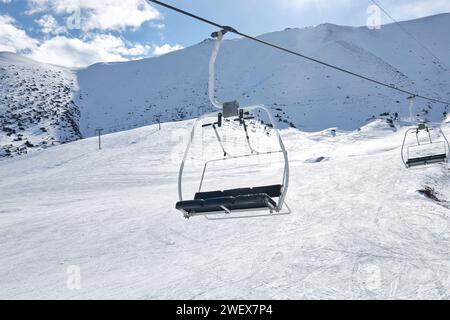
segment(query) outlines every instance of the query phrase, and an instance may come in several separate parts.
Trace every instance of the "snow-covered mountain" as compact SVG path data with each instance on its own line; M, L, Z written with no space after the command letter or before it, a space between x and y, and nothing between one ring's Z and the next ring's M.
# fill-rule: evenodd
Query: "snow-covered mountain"
M316 64L245 39L224 41L217 63L217 95L221 101L239 100L242 105L262 103L272 107L280 122L307 131L316 131L331 127L353 130L367 123L369 119L398 112L402 116L408 115L408 107L405 95L385 89ZM206 95L208 72L208 64L213 40L206 40L200 44L156 58L132 62L94 65L78 73L80 89L77 102L81 109L81 130L84 136L93 136L95 128L99 126L109 131L120 130L155 122L156 116L161 115L162 122L192 118L204 113L211 107ZM450 25L450 14L442 14L426 18L402 23L406 29L437 55L444 64L434 60L417 42L406 34L396 25L385 25L379 30L323 24L313 28L293 29L262 35L260 38L286 47L408 90L443 99L450 100L450 70L445 66L450 66L450 43L447 38ZM434 121L441 119L447 107L418 100L415 111Z
M13 156L27 153L31 150L38 150L59 144L76 140L81 137L79 129L79 110L72 101L73 92L76 88L76 73L66 69L36 62L14 54L2 52L0 56L0 158Z
M155 123L159 119L163 122L193 118L212 109L207 97L207 69L213 40L206 40L197 45L159 57L130 62L97 64L82 70L73 71L34 62L11 54L3 53L0 57L0 146L0 157L24 153L52 145L94 135L96 128L101 127L106 133L120 131ZM304 131L315 131L331 128L354 130L380 116L390 121L407 115L408 109L405 95L352 77L245 39L232 39L224 42L217 63L217 96L222 100L238 100L242 105L262 103L272 108L282 127L294 127ZM323 24L316 27L286 30L262 35L261 38L308 55L412 91L450 101L450 45L447 31L450 27L450 14L442 14L403 23L404 27L439 57L441 61L436 61L413 39L396 25L385 25L379 30ZM416 103L415 113L428 120L440 121L449 107L421 100Z

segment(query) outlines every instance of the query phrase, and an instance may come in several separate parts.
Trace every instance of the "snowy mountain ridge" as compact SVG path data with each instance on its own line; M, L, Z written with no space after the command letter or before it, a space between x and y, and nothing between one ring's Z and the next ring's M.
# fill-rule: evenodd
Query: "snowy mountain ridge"
M291 126L308 131L315 131L333 127L349 130L354 130L383 114L406 116L408 109L405 95L361 80L245 39L232 39L224 42L217 63L217 95L221 101L239 100L242 105L262 103L271 107L283 126ZM123 127L146 122L154 123L156 116L161 114L163 122L192 118L204 113L211 108L206 94L208 62L213 41L207 40L194 46L156 58L124 63L94 65L78 73L80 88L79 92L83 134L89 136L93 134L93 128L99 125L107 129L120 122ZM450 26L450 14L444 14L401 23L440 58L444 64L436 61L396 25L387 25L378 30L370 30L364 27L357 28L323 24L313 28L293 29L264 34L261 38L316 58L408 90L448 100L450 99L450 77L445 65L450 65L450 48L446 31ZM415 112L433 121L441 120L447 107L419 100Z
M76 89L76 75L71 71L64 68L42 64L14 54L1 52L0 57L0 158L26 154L31 150L38 150L79 139L81 135L79 128L79 109L72 100L73 93Z
M212 109L207 97L207 68L213 41L209 39L191 47L158 57L128 62L96 64L85 69L73 71L32 62L24 58L3 54L1 60L3 77L0 81L0 113L3 131L0 135L4 155L21 153L61 142L66 142L95 135L95 128L102 127L106 133L126 130L155 123L191 119ZM383 118L391 122L408 116L408 109L405 95L346 75L245 39L225 40L217 61L217 95L220 100L237 100L243 105L262 103L270 107L280 123L281 127L294 127L304 131L319 131L328 128L343 130L355 130L374 119ZM450 27L450 14L441 14L401 23L418 39L432 50L442 61L436 61L396 25L385 25L379 30L323 24L309 28L291 28L262 35L261 38L316 58L411 91L450 101L450 79L447 67L450 63L450 44L447 40L447 31ZM449 107L421 100L415 106L415 114L426 120L441 121ZM4 115L18 113L29 109L30 113L50 113L36 124ZM39 89L27 98L34 82L42 80L46 76L48 84L35 84ZM28 70L17 74L17 65ZM50 75L38 74L44 69ZM41 127L49 132L39 133Z

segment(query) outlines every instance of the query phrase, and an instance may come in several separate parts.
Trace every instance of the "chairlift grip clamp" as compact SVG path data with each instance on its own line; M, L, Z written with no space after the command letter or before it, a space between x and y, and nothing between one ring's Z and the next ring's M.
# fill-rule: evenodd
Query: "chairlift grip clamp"
M223 37L226 33L231 32L237 33L236 32L238 31L233 28L229 26L223 26L223 29L219 31L211 33L211 37L214 38L214 39L219 37L221 34Z

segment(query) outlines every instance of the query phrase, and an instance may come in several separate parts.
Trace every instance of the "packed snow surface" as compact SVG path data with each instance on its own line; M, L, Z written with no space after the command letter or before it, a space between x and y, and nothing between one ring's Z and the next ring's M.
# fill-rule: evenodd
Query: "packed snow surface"
M192 121L163 124L161 132L154 126L103 136L103 150L97 150L97 138L85 139L0 163L0 298L89 299L211 299L338 299L387 298L391 299L436 298L448 299L450 291L450 213L449 209L450 189L447 166L441 164L407 170L400 159L400 146L406 127L393 128L378 119L357 131L338 132L335 136L331 130L310 133L291 128L281 130L290 157L291 181L287 198L293 214L286 216L213 222L202 218L184 219L176 209L178 168ZM219 186L234 180L252 187L274 177L279 166L274 162L264 162L236 171L218 170L209 173L210 185ZM185 198L192 197L200 174L194 170L202 165L202 156L190 156L190 163L201 162L186 168ZM72 265L81 271L81 289L72 290L67 287ZM203 154L212 155L218 147L205 135ZM261 134L262 126L252 126L251 135ZM450 126L443 125L448 134Z

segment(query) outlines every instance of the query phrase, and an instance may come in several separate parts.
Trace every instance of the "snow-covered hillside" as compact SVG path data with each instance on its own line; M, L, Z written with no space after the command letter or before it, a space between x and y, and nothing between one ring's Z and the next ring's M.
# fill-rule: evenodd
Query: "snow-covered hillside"
M159 120L163 122L193 118L212 109L207 97L207 68L213 41L207 40L197 45L159 57L123 63L97 64L83 70L72 71L31 61L13 54L0 53L0 159L93 135L96 128L103 128L105 132L116 132L155 123ZM262 103L271 107L281 126L298 128L304 131L315 131L333 128L348 130L357 129L375 118L384 118L389 121L406 115L408 111L405 95L365 82L245 39L233 39L225 42L219 55L217 76L218 80L217 95L221 101L238 99L242 105ZM396 25L385 25L379 30L370 30L365 27L356 28L325 24L315 27L299 29L295 28L263 35L261 38L314 57L412 91L450 101L450 54L447 31L450 27L450 14L442 14L417 20L401 23L438 56L444 64L436 61L419 45ZM449 107L417 100L415 111L423 119L439 121Z
M73 92L76 88L76 76L74 72L62 68L35 62L11 53L2 52L0 56L0 158L26 154L31 151L38 150L59 144L76 140L81 137L78 126L79 122L79 109L75 106L72 98Z
M377 117L395 118L396 111L401 116L407 115L408 109L405 95L360 80L245 39L226 40L219 55L217 77L218 81L217 94L221 101L238 99L242 105L262 103L272 107L281 124L309 131L315 131L333 127L344 129L356 129ZM159 117L164 121L173 121L196 117L210 109L210 104L207 98L207 70L213 40L206 40L200 44L156 58L124 63L97 64L77 73L81 91L77 94L77 104L81 109L81 130L84 136L93 136L96 127L102 127L107 131L118 131L156 122ZM415 41L396 25L385 25L379 30L323 24L313 28L292 29L261 35L262 39L269 41L408 90L450 101L450 43L447 38L450 25L450 14L442 14L403 23L404 27L439 57L443 63L438 62ZM448 107L419 100L414 112L434 121L441 120Z
M396 131L379 119L357 131L332 135L329 130L309 134L290 127L281 131L290 155L291 181L287 201L293 212L291 216L212 222L202 218L185 219L174 207L177 200L177 178L179 162L192 121L165 124L160 132L156 125L104 136L102 151L97 150L97 138L85 139L0 163L0 298L103 298L192 299L223 298L227 299L366 298L450 298L450 217L449 213L450 187L447 167L442 165L410 170L405 169L400 159L400 145L405 127ZM252 186L258 185L274 173L272 163L243 168L240 175L221 169L209 175L211 184L221 185L234 179ZM81 271L81 290L70 290L67 286L74 267ZM193 189L200 176L190 165L186 170L187 193ZM209 143L203 152L213 152ZM448 135L450 127L444 124L443 128Z

